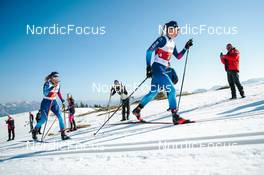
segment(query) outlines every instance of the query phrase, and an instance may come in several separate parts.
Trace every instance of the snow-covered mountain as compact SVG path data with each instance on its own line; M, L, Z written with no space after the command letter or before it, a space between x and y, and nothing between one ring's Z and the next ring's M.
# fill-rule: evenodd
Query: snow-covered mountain
M15 114L25 112L31 111L38 110L40 106L40 103L35 101L27 102L29 101L22 101L18 102L10 103L0 104L0 117L3 116L5 116L9 114Z

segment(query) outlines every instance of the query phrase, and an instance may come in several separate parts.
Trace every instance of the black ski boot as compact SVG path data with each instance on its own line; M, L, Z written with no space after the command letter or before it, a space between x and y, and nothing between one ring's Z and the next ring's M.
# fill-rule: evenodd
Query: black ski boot
M144 108L139 104L132 112L137 118L140 122L145 122L141 117L140 113L142 108Z
M245 98L246 97L244 91L242 91L241 93L240 91L241 98Z
M194 122L187 119L185 119L181 117L177 114L177 110L172 110L172 120L174 125L184 124L188 123L192 123Z
M65 130L62 130L61 133L61 139L63 140L67 140L71 138L65 134Z
M38 129L34 128L32 131L32 138L33 140L37 140Z
M230 100L234 100L238 98L235 96L234 96L230 98Z

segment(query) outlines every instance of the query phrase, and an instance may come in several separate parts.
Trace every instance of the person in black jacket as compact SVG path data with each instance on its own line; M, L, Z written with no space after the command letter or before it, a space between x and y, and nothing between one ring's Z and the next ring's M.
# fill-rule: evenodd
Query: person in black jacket
M34 116L30 111L29 114L29 121L30 129L30 133L33 129L34 117Z
M6 123L8 126L8 140L6 141L14 140L15 136L15 125L14 120L9 114L8 119L7 121L6 119ZM11 140L11 136L12 134L12 138Z
M74 117L75 111L75 107L74 100L70 94L67 99L68 103L68 107L67 111L69 111L69 117L70 127L70 131L74 131L77 130L77 129Z
M41 117L41 111L40 109L36 115L36 122L38 123L40 121ZM40 127L37 132L37 134L42 134L41 131L41 127Z
M116 81L115 79L114 84L111 89L111 96L112 96L116 93L118 93L120 95L122 106L122 117L121 121L129 120L130 110L129 98L128 93L125 86L120 82L117 79Z

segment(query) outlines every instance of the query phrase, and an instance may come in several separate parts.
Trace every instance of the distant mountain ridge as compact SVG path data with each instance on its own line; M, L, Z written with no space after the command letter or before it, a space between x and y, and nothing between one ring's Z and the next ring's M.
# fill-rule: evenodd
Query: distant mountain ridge
M40 103L35 101L27 102L29 101L22 101L18 102L10 103L0 104L0 117L1 117L5 116L9 114L15 114L25 112L31 111L38 110L40 106Z

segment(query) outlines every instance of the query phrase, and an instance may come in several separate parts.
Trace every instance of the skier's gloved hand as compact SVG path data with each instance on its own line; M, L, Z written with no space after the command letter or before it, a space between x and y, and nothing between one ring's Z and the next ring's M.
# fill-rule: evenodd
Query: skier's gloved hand
M191 39L188 41L187 42L185 45L185 49L188 50L193 44L193 40Z
M222 58L223 57L223 53L221 52L220 54L220 58Z
M150 65L148 65L146 69L146 74L147 78L150 78L152 75L152 70Z
M66 107L66 103L64 99L62 99L61 101L62 103L62 107L64 111Z

